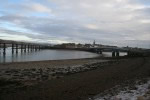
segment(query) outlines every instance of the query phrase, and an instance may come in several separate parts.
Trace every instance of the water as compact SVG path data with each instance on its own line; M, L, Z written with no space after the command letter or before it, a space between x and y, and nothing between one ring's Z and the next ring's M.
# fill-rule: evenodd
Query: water
M21 53L21 50L18 50L18 54L16 54L12 55L11 50L11 48L7 48L6 51L6 56L3 56L2 51L1 49L0 52L1 50L0 55L0 63L9 62L18 62L33 61L51 60L55 60L68 59L73 59L86 58L90 58L97 57L100 55L98 54L87 52L81 51L65 50L45 50L29 52L23 53L25 52ZM112 55L111 53L103 53L103 56L108 57ZM125 55L124 53L123 55Z
M87 58L97 57L98 55L94 53L92 53L81 51L65 50L44 50L38 51L34 52L36 51L30 52L32 51L28 52L24 53L25 52L21 53L21 50L18 50L18 54L16 54L12 55L11 50L11 48L7 48L6 51L6 56L3 56L2 51L1 49L0 58L0 63L5 62L17 62L32 61L50 60L54 60L69 59Z

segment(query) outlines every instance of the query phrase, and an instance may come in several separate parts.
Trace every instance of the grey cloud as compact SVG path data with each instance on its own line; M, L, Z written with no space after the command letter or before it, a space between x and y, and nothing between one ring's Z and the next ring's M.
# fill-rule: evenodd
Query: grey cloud
M149 14L149 7L144 3L146 2L141 2L138 0L133 0L131 3L131 0L126 0L120 2L116 0L83 0L85 1L77 0L72 0L74 1L66 0L57 1L55 0L46 0L55 4L56 7L54 7L52 13L55 16L46 16L42 17L36 16L29 16L25 14L9 13L10 12L5 13L1 16L0 17L0 21L3 22L7 22L12 23L24 29L30 30L29 34L27 31L26 33L22 32L14 31L5 29L5 34L6 33L19 35L20 34L24 35L33 39L37 39L44 40L46 42L50 40L55 40L67 42L80 42L85 43L85 42L89 43L89 40L91 43L94 39L95 40L100 43L106 44L123 45L128 45L127 41L132 40L134 40L133 45L136 45L136 40L138 44L139 43L147 43L150 39L145 37L147 36L148 38L150 29L150 24L148 23L142 23L141 20L150 20ZM18 5L9 6L8 9L13 8L17 11L15 12L20 12L22 11L24 13L28 12L31 8L23 4L20 5L16 4ZM39 35L32 34L32 32L34 33L38 33ZM29 12L34 13L33 9ZM0 31L4 31L1 27ZM150 3L150 2L147 1L147 3ZM19 9L20 7L20 10L16 10ZM145 7L143 8L140 7Z

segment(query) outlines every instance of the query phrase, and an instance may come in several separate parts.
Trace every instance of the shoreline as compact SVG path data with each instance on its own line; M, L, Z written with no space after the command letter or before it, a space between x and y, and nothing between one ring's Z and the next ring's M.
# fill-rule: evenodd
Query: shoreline
M149 57L143 57L133 58L125 57L122 57L118 58L110 58L109 60L105 62L101 62L102 59L87 59L60 61L54 61L57 65L61 65L64 63L69 63L64 66L69 65L69 67L57 67L42 69L39 70L39 68L35 69L31 68L27 69L24 70L26 74L32 77L32 75L37 74L41 77L42 80L32 80L32 78L29 79L24 81L20 80L10 81L8 79L8 84L5 88L5 85L0 88L0 93L2 94L0 97L1 100L19 100L17 99L26 100L30 100L31 97L32 99L33 100L67 100L85 100L113 87L120 84L126 82L124 81L132 80L137 78L141 79L147 77L149 77L149 70L150 70L149 66L150 64ZM47 75L43 74L46 72L49 73L53 72L53 74L51 74L54 78L47 79ZM17 73L24 69L19 69L19 71L14 71L15 75L18 77ZM37 66L42 65L46 62L41 62L37 64L39 65ZM17 65L23 64L21 65L28 66L27 62L26 64L21 63ZM47 65L49 65L51 61L48 61ZM80 63L79 66L73 66L77 64ZM8 71L7 75L10 75L9 71ZM31 64L35 66L33 62ZM12 65L10 66L14 65L16 64L10 64ZM7 83L7 80L6 82L3 83Z
M38 61L34 61L18 62L12 62L0 63L0 69L7 68L17 68L15 67L19 68L23 68L22 67L25 68L32 68L32 67L34 68L38 67L36 68L52 67L53 65L56 66L60 66L62 67L64 65L75 65L84 64L90 61L98 60L99 61L103 61L114 60L114 58L108 57L102 57L104 58L100 57L95 57L91 58L87 58L75 59L70 59L54 60L48 60ZM20 65L21 67L19 67ZM30 67L28 67L29 65Z
M17 81L26 82L24 85L27 83L31 82L31 84L34 84L43 81L45 81L57 78L63 77L67 75L78 73L79 73L96 69L101 66L102 66L107 65L111 63L115 63L117 61L115 60L107 60L96 58L87 58L85 59L78 59L60 60L43 61L29 62L18 62L12 63L0 64L0 79L3 79L11 81ZM100 66L97 66L97 64L100 65Z
M110 57L96 56L98 57L86 58L82 58L70 59L66 59L52 60L48 60L34 61L27 61L13 62L6 62L0 63L0 67L2 65L11 64L15 64L28 63L43 63L46 62L44 63L49 62L57 62L70 61L83 60L91 60L95 59L104 60L111 60L122 59L126 59L131 58L131 57L126 56L114 57ZM132 59L133 58L134 58L133 56Z
M67 61L72 60L82 60L86 59L84 60L89 59L100 59L102 57L100 56L96 57L88 58L84 58L70 59L66 59L52 60L47 60L33 61L26 61L12 62L6 62L0 63L0 65L8 64L19 63L34 63L43 62L47 62L60 61L64 61L69 60Z

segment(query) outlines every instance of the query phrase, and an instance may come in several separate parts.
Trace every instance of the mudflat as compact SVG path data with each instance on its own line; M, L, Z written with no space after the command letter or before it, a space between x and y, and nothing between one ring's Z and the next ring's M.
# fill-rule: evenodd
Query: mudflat
M150 76L150 57L140 57L138 58L126 58L116 62L117 63L109 63L104 66L101 66L100 63L95 63L100 67L90 70L83 71L83 72L66 75L64 77L52 79L52 80L43 81L37 84L31 86L27 86L19 88L13 88L13 90L5 92L0 92L0 100L85 100L98 94L104 91L105 90L109 89L114 86L125 82L129 80L132 80L137 78L140 79L145 78Z

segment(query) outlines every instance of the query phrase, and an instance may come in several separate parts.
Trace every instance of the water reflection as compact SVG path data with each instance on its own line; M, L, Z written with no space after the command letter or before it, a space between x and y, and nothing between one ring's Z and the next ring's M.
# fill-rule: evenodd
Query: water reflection
M6 60L6 54L5 56L1 50L0 52L0 62L4 62L5 64Z
M6 55L3 55L3 61L5 64L6 60Z

